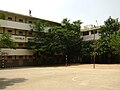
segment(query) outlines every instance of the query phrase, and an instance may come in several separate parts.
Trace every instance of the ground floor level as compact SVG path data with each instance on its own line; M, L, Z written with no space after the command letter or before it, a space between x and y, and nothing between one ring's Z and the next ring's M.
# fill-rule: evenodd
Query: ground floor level
M34 63L34 57L31 55L19 55L21 56L15 55L11 55L13 56L1 56L0 59L0 67L3 68L10 68L14 67L27 66L32 66Z

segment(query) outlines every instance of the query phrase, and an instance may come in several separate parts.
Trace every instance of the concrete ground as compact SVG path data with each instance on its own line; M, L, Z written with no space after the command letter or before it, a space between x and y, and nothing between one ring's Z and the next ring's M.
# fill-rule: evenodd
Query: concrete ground
M28 68L10 69L0 70L0 90L120 90L120 64L102 65L96 65L96 69L94 69L93 70L92 65L88 64L89 65L77 65L65 67L42 67Z

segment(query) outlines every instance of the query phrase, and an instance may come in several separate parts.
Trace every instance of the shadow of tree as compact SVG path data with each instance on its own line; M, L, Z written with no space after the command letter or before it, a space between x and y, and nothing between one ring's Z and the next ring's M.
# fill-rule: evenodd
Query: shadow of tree
M4 89L8 86L11 86L15 84L16 83L20 83L26 81L28 79L20 78L16 78L10 79L4 78L0 78L0 90L3 89Z

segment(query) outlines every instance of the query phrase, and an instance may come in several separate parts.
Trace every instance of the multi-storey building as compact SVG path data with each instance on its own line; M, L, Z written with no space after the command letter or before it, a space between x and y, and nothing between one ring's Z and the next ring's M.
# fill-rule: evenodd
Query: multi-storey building
M33 17L31 16L24 15L0 10L0 13L1 11L4 17L2 19L0 16L0 34L5 33L11 34L12 38L17 45L17 48L16 49L12 49L4 47L1 49L0 56L0 67L10 67L21 66L25 66L34 65L34 62L33 51L29 49L28 48L27 46L28 40L32 38L32 35L30 26L33 22L35 20L40 20L44 22L46 22L50 24L50 26L59 25L61 24L55 22L42 19ZM99 28L100 27L96 27L92 25L87 25L89 26L85 26L83 30L82 28L81 31L83 36L83 40L90 40L94 39L95 36L95 39L99 38L98 32Z
M86 25L86 27L85 25L83 29L81 29L82 35L84 41L97 39L100 38L99 33L100 26L99 28L99 26L91 25Z
M16 42L17 46L17 48L16 49L12 49L4 47L1 49L0 58L0 67L7 67L24 66L33 65L34 62L33 51L26 48L29 48L27 47L27 43L30 38L33 38L31 37L32 35L30 25L32 24L34 20L41 20L41 21L49 23L51 26L56 25L60 25L60 24L55 22L42 19L33 17L31 16L24 15L10 12L6 11L4 11L0 10L0 13L1 11L3 15L4 13L4 17L2 18L0 18L0 33L3 34L1 33L6 33L11 34L12 39Z

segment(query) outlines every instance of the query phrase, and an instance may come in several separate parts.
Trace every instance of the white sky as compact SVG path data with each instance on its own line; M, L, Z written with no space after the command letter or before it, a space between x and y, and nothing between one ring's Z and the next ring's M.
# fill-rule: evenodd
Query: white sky
M96 22L97 19L99 25L104 23L102 22L107 19L110 15L111 16L115 18L120 18L120 9L119 11L120 5L120 0L1 0L0 3L0 9L3 10L14 12L26 15L28 15L29 9L33 10L32 11L32 16L44 19L51 20L56 22L60 22L64 19L62 18L67 18L71 20L72 21L76 20L80 20L85 23L83 25L93 24L97 25Z

